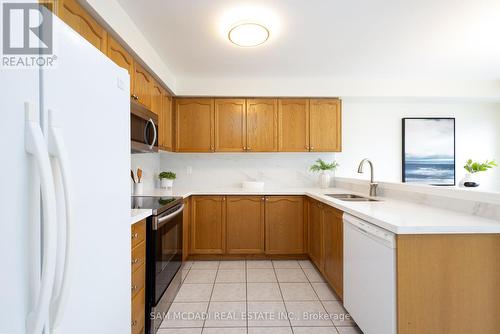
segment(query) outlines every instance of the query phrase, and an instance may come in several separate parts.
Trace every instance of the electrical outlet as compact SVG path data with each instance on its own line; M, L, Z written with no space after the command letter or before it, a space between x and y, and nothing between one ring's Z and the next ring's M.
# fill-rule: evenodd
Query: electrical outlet
M187 166L186 171L186 173L188 176L192 174L192 167L191 166Z

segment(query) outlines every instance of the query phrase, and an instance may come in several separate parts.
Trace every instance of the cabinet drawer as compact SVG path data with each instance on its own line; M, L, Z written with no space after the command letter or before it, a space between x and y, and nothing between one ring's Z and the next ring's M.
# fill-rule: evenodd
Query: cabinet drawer
M131 260L131 265L132 273L134 272L141 266L145 263L145 259L146 251L145 242L142 242L132 249Z
M134 334L144 333L145 315L145 293L143 288L137 294L132 300L131 327L131 333Z
M139 222L133 225L132 224L131 232L132 248L133 248L140 243L145 240L146 232L146 220L143 220Z
M132 297L133 299L144 286L145 284L145 267L144 265L139 267L136 271L132 273L131 288Z

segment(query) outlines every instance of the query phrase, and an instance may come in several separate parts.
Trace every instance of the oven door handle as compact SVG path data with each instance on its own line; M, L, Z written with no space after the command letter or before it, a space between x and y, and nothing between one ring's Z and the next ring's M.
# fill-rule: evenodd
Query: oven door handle
M182 204L179 208L179 209L174 212L164 216L159 216L157 219L157 221L155 225L154 223L153 229L156 230L162 226L170 220L182 212L184 208L184 204Z

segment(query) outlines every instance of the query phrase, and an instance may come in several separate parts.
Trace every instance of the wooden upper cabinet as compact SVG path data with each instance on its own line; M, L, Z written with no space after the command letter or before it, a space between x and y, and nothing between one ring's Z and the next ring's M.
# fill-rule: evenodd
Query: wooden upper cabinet
M265 238L266 242L266 254L300 254L304 253L304 214L303 197L299 196L267 196L265 202L265 214L266 234Z
M57 10L57 14L62 20L103 53L107 54L107 45L108 35L105 29L96 22L84 8L79 5L77 1L73 0L60 0L56 2L58 5Z
M162 89L162 110L159 115L159 124L160 140L159 144L161 149L168 151L173 151L173 126L172 103L172 98L169 93Z
M323 267L323 260L322 237L322 205L320 202L313 200L309 200L309 208L308 212L309 216L308 223L308 233L309 255L311 259L321 271Z
M247 99L247 151L266 152L278 151L278 146L277 103L277 99Z
M341 103L339 99L310 99L310 151L341 152Z
M214 99L175 99L176 139L176 151L183 152L214 152Z
M127 70L130 76L130 92L133 92L133 62L134 64L133 57L114 39L108 35L107 56L119 66Z
M343 213L337 209L327 206L323 206L323 228L322 232L323 240L322 244L324 257L323 264L323 272L326 279L340 298L343 298Z
M264 252L264 211L265 207L264 203L265 197L259 196L227 196L226 234L227 238L226 245L227 254L258 254Z
M191 203L191 248L190 253L195 254L223 254L225 251L225 230L226 208L224 196L193 196Z
M136 61L134 61L134 84L133 86L134 88L132 96L140 103L147 108L151 110L152 100L152 90L153 82L151 77L149 73Z
M152 79L151 80L151 111L159 116L163 109L162 105L163 101L163 97L164 91L160 84L156 81L156 80Z
M290 152L296 152L309 151L309 99L278 99L278 115L279 151Z
M215 151L226 152L240 152L245 151L246 147L246 103L245 99L215 99Z

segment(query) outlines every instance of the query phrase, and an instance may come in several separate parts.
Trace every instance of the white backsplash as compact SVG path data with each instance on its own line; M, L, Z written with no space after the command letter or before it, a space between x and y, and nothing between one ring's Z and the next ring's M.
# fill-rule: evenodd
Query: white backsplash
M191 188L214 187L218 188L229 187L240 187L242 181L264 181L267 188L278 187L308 187L317 185L318 175L309 172L309 168L319 157L328 162L335 160L335 154L331 153L232 153L228 154L222 153L197 154L185 153L170 153L162 152L160 161L161 171L172 171L177 174L177 178L174 182L174 186L181 188L187 187ZM191 173L187 172L190 167Z
M143 154L131 154L131 168L134 172L137 182L137 169L140 168L143 170L142 182L144 183L144 189L145 191L153 189L159 186L158 176L160 169L160 154L156 153L147 153ZM131 188L132 186L132 179L131 181Z

